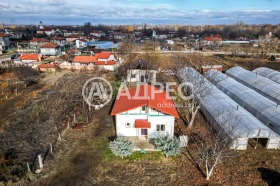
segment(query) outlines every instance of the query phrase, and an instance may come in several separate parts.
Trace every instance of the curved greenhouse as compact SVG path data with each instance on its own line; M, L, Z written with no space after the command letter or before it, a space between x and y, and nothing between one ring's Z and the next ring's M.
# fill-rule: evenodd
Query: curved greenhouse
M278 104L263 96L257 92L231 78L226 75L215 70L211 70L207 73L206 77L218 87L222 91L247 110L261 121L267 126L280 135L280 107ZM215 78L213 78L212 74L215 74Z
M247 150L248 140L251 138L264 138L268 139L266 147L269 149L274 149L279 148L280 141L280 137L250 113L233 100L228 96L213 85L195 70L191 68L186 67L178 71L177 75L178 79L182 82L188 82L191 78L187 78L191 75L200 78L203 85L204 84L211 85L211 93L207 94L203 99L201 106L201 110L209 122L217 132L222 129L224 135L225 135L231 140L231 144L230 148L238 150ZM198 82L196 77L196 82L189 82L194 84L194 93L199 94L195 88Z
M233 67L226 71L226 74L234 79L239 82L254 90L273 101L277 103L280 103L280 84L277 83L265 77L261 76L256 73L254 73L245 69L241 67Z
M280 84L280 72L275 70L264 67L259 67L261 68L258 68L252 71L252 72L257 73L257 74L267 78L275 82Z

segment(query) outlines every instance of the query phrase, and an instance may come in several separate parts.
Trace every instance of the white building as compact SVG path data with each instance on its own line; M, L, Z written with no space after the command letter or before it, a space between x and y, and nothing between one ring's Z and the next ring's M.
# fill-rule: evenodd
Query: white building
M87 47L87 41L83 39L78 39L74 42L76 42L76 48L82 48Z
M10 47L10 38L9 40L10 35L6 34L0 33L0 43L2 46L3 50L8 50Z
M50 42L48 43L47 43L41 46L40 51L41 55L44 55L55 56L60 54L60 45L59 45L55 43Z
M174 135L174 128L175 118L179 117L173 101L167 92L159 89L148 84L143 84L136 87L129 89L128 92L123 91L117 98L114 105L111 115L115 116L116 128L116 136L140 137L144 137L147 139L156 138L160 135L165 134ZM129 94L132 98L130 100Z
M126 81L129 82L156 82L156 70L149 70L133 69L129 69L128 71L127 69L127 74Z
M2 44L0 44L0 55L2 55L2 53L3 49Z

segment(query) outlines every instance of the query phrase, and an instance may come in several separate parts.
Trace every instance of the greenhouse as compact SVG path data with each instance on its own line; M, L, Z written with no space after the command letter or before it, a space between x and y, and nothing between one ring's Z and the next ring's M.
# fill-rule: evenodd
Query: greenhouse
M254 90L273 101L280 104L280 84L277 83L267 78L252 72L244 69L241 67L234 67L226 71L226 74L234 79L239 82Z
M271 80L280 84L280 72L275 70L264 67L259 67L261 68L258 68L252 71L253 73L257 73L257 74L267 78Z
M217 132L222 131L225 136L231 140L230 149L241 150L246 150L248 145L249 139L258 139L262 138L266 139L266 149L275 149L279 148L280 140L279 135L274 132L265 125L250 113L242 107L240 106L228 96L213 85L195 70L191 68L186 67L178 71L177 75L178 79L182 82L187 82L191 79L196 79L195 82L189 82L194 84L194 94L199 94L198 89L195 88L198 83L198 76L202 83L208 86L210 84L211 93L207 94L204 98L201 106L201 110L209 122ZM197 78L189 78L190 75Z
M240 105L256 117L272 130L280 135L280 106L274 102L246 86L240 83L224 74L214 70L212 70L207 73L206 77L218 87L222 91L225 93ZM212 78L212 76L215 72L215 79Z

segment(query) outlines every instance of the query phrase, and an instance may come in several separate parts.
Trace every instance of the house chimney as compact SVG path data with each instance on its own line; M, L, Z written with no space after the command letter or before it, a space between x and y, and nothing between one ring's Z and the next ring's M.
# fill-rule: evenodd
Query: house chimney
M256 77L258 74L258 72L256 72Z
M239 110L239 105L237 105L237 110Z
M278 109L279 104L278 101L276 106Z
M38 54L38 59L40 63L41 61L41 54Z

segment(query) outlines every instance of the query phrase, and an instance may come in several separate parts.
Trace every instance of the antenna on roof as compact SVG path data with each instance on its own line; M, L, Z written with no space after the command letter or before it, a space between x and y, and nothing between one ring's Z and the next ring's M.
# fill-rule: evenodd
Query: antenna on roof
M237 110L239 110L239 105L237 105Z

